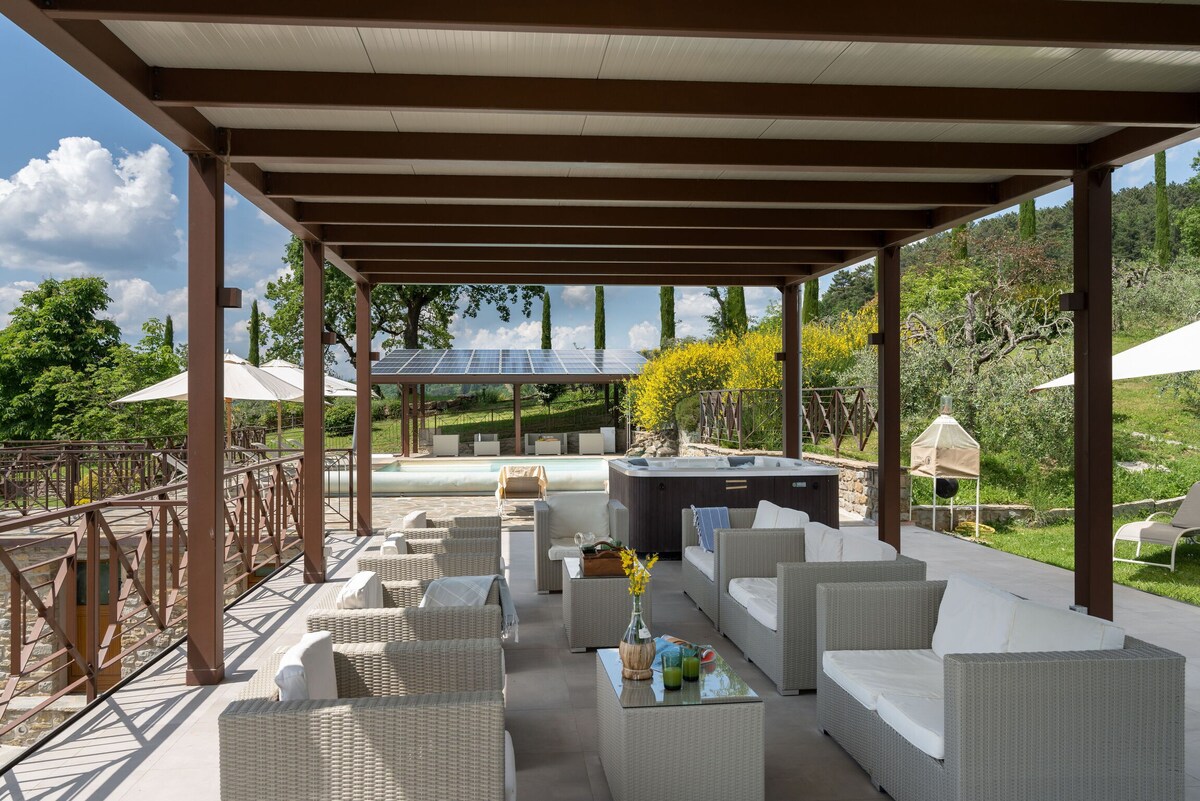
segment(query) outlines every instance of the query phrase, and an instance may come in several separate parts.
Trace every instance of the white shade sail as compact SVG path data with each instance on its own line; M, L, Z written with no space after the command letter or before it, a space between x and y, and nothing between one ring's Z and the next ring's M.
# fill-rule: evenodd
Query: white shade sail
M303 399L302 389L262 369L255 367L236 355L226 354L224 358L224 398L235 400L292 401ZM188 373L186 371L163 381L118 399L115 403L128 403L155 400L188 400Z
M1180 373L1200 370L1200 320L1114 355L1112 359L1113 380L1118 380ZM1035 387L1034 391L1074 385L1074 372L1054 380Z
M267 372L295 386L303 388L304 372L300 366L282 359L275 359L265 363L260 367ZM356 397L356 384L325 374L325 397Z
M980 447L977 441L967 433L951 415L943 414L937 417L929 427L913 441L910 451L910 472L915 475L930 477L959 478L978 478L980 474Z

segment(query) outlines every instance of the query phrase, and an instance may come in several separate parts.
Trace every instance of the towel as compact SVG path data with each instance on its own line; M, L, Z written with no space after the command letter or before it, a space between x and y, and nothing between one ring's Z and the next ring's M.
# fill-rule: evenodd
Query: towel
M700 507L691 506L694 516L694 521L701 547L706 551L712 553L715 549L715 529L730 528L729 511L727 507Z
M663 654L669 651L678 649L682 645L687 645L699 650L702 663L711 663L715 658L715 652L711 645L700 645L668 635L663 635L655 638L656 654L651 669L661 671Z
M498 582L500 603L502 614L502 639L507 639L511 632L514 642L519 642L518 618L509 587L505 578L501 576L464 576L433 579L428 586L420 603L419 607L483 606L493 582Z

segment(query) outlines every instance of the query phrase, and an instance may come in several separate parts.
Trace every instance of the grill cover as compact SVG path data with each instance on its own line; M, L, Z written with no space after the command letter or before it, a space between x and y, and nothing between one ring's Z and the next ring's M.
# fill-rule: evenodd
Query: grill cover
M967 433L951 415L943 414L937 417L929 427L913 441L910 451L910 474L929 477L978 478L980 473L980 447L977 441Z

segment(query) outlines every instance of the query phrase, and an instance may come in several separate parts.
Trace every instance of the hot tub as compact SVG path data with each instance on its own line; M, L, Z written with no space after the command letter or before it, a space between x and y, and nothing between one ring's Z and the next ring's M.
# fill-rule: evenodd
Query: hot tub
M681 510L692 506L726 506L732 508L754 507L762 499L806 512L811 519L836 528L839 524L838 469L802 460L769 456L735 457L682 457L667 459L614 459L608 463L610 495L629 509L629 546L641 551L677 554L681 551Z

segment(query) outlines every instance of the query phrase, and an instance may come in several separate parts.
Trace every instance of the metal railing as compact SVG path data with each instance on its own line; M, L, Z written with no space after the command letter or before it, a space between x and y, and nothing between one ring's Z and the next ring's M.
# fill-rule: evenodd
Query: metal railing
M9 620L7 651L8 678L0 692L0 736L7 734L68 693L83 693L88 701L183 636L187 614L187 541L186 483L177 482L149 490L0 523L0 567L8 577L0 585ZM224 580L226 599L230 601L302 550L304 458L294 455L227 470L224 476L225 529ZM8 714L14 702L23 697L30 700Z
M701 442L740 449L778 450L782 445L782 391L775 389L724 389L700 392L698 431ZM876 411L870 391L865 386L847 387L805 388L801 394L804 438L814 443L828 439L839 454L846 440L852 441L860 452L864 450L876 424Z

